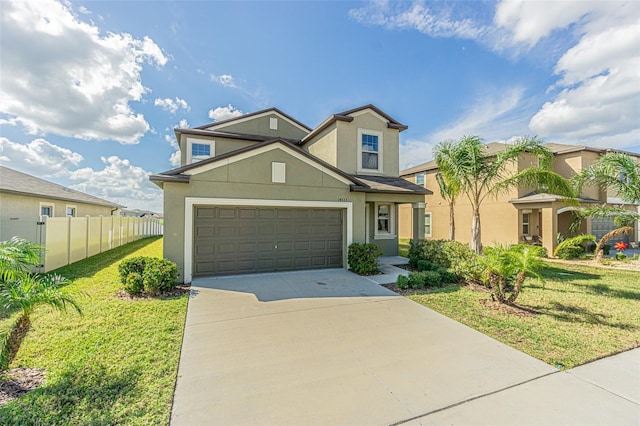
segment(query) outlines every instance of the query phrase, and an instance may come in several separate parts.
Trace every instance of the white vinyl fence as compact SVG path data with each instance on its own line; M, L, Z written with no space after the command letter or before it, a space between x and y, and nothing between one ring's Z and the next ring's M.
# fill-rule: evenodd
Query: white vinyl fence
M141 217L87 217L44 217L42 221L38 218L0 218L0 242L16 236L32 241L43 246L45 252L43 265L40 271L45 272L70 264L145 237L163 235L163 226L160 220L156 218Z

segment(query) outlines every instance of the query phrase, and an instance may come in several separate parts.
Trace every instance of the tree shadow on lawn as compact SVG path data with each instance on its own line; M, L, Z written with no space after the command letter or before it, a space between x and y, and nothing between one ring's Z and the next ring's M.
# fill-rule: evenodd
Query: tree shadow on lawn
M163 237L161 236L144 238L104 252L91 257L57 269L52 272L63 276L72 281L79 278L91 277L100 271L122 260L127 256Z
M572 270L551 266L545 266L539 274L546 280L552 279L560 281L567 280L575 281L576 280L590 280L601 279L601 275L590 273Z
M40 387L0 407L0 425L50 424L115 424L122 423L122 415L117 411L127 411L130 415L132 410L130 397L136 390L139 371L131 368L116 373L109 371L103 365L91 364L70 367L55 383ZM112 409L119 404L118 410Z
M560 321L576 323L576 322L600 325L626 330L640 330L640 325L631 323L612 322L608 321L609 315L593 312L583 307L574 305L565 304L557 302L551 302L550 305L542 306L533 306L534 309L541 314L547 315Z

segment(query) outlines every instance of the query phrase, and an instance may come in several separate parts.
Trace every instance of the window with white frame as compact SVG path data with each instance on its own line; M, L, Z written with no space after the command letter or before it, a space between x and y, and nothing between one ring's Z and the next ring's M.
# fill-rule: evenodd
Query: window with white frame
M201 157L206 157L206 158L210 157L211 152L210 151L211 148L209 144L192 143L192 158Z
M432 235L432 213L430 212L426 212L424 218L424 233L425 237L431 237Z
M529 235L530 231L530 213L523 213L522 216L522 233L525 235Z
M54 215L54 206L50 204L40 203L40 216L44 216L53 217Z
M417 185L421 185L424 186L425 182L425 173L418 173L420 174L416 174L415 182Z
M75 217L77 216L77 209L75 205L67 205L66 208L66 216Z
M395 205L391 203L375 203L374 212L374 218L375 222L374 235L374 239L391 239L395 238Z
M187 138L188 145L187 156L187 164L189 164L207 159L215 155L215 142L196 138Z
M382 132L364 129L358 129L358 170L366 172L383 172L383 136Z

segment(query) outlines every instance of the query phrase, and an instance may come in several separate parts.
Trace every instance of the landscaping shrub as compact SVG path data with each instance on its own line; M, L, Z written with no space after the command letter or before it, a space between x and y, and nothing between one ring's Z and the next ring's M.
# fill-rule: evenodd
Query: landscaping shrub
M432 263L443 266L447 268L450 266L450 260L444 248L446 243L450 242L446 240L426 240L424 243L423 253L424 251L424 258Z
M407 276L401 275L397 278L396 286L400 289L408 289L409 287L409 279Z
M615 254L616 260L622 261L627 259L629 257L624 253L619 252Z
M412 238L409 242L408 259L409 257L409 266L413 269L418 269L418 262L421 260L426 260L424 253L424 241L422 240L414 241Z
M177 267L175 263L165 259L146 257L136 257L123 260L118 267L120 278L126 292L130 294L139 294L143 291L150 295L154 296L170 290L175 286L177 277Z
M483 268L478 261L478 255L471 249L469 245L454 241L448 241L444 243L443 249L449 261L449 268L454 274L468 282L482 283L481 282ZM459 281L457 277L453 282Z
M570 246L565 246L559 249L560 250L556 249L556 256L562 259L569 260L579 258L586 253L585 252L584 248L580 246L574 246L568 245Z
M437 272L440 276L440 281L445 284L450 284L457 283L459 280L459 276L455 273L448 269L443 267L439 267L434 271Z
M373 275L380 272L379 257L382 256L382 250L374 244L370 243L352 243L348 249L348 262L352 271L360 275Z
M124 290L128 293L132 295L137 295L141 294L144 289L143 279L141 274L136 272L132 272L127 275L124 285Z
M409 274L406 284L408 288L422 289L426 287L436 287L440 285L441 281L441 276L439 272L433 271L424 271L422 272L413 272ZM405 285L404 281L402 284Z
M145 292L151 295L156 295L171 290L175 285L177 274L177 267L175 263L165 259L152 258L147 261L145 269L142 275L144 288Z
M427 272L416 272L414 273L410 273L408 277L408 284L409 288L419 289L423 289L425 287L425 283L424 274Z
M440 285L442 280L441 279L441 275L439 272L435 271L424 271L426 272L422 272L423 276L424 284L425 287L436 287Z
M435 269L441 267L427 260L419 260L418 263L417 268L416 268L418 272L429 271L435 270Z
M140 256L124 259L118 266L118 270L120 278L121 283L125 284L128 277L131 273L135 273L141 275L143 274L147 261L152 258Z
M602 247L603 255L609 255L610 253L611 247L612 246L608 244L604 244Z

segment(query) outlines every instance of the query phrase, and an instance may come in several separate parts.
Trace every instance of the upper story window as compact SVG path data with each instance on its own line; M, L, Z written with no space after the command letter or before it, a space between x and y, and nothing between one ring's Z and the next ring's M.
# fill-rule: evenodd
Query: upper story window
M192 145L192 156L193 158L198 157L210 157L210 145L206 144L201 144L195 143L193 144Z
M358 129L358 171L371 172L383 172L383 158L382 145L383 147L382 132L377 131L362 129Z
M415 183L418 185L420 185L424 186L425 182L425 174L423 173L419 173L421 174L417 174L416 177Z
M215 155L215 142L201 139L191 138L187 138L188 143L187 160L187 165L192 163L210 158Z

